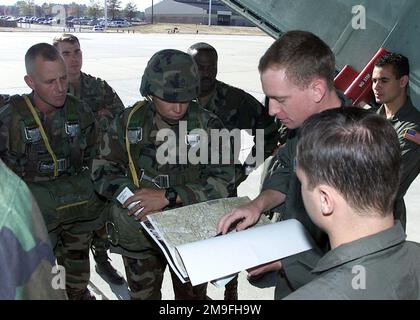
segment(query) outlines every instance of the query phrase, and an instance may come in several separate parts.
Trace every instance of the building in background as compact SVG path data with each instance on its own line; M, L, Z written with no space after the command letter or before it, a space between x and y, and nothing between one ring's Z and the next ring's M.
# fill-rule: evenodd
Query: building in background
M199 24L208 25L208 18L209 0L163 0L153 6L153 19L155 23L182 23ZM249 26L255 26L232 10L221 3L220 1L212 0L212 7L211 24L214 25ZM151 22L152 12L152 7L150 7L145 9L145 16L147 21Z

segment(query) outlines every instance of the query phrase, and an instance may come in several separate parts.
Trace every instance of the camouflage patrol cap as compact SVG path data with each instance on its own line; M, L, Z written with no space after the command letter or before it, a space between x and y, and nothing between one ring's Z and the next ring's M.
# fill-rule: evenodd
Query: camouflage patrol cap
M166 49L155 53L149 61L143 75L140 88L140 92L143 96L152 95L169 102L185 102L190 101L198 97L200 90L200 77L198 71L198 67L190 55L181 51L172 49Z

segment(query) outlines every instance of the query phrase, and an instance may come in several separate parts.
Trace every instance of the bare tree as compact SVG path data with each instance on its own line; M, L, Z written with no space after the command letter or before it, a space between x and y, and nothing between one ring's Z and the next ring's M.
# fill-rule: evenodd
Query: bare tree
M131 21L131 20L137 16L137 7L134 3L130 2L128 2L124 10L125 16L125 17L129 19L130 23Z
M21 0L16 3L16 5L19 9L19 11L20 15L29 16L34 14L34 0L25 0L27 1Z
M116 16L118 16L118 14L121 9L121 1L119 0L107 0L108 12L111 17L112 15L112 19L115 19Z
M99 1L100 0L90 0L90 6L88 6L87 13L88 16L94 18L94 19L98 18L101 14L103 10L103 9Z

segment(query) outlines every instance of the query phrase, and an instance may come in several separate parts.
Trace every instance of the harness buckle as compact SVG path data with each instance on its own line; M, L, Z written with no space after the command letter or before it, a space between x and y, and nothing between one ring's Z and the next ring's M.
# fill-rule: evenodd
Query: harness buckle
M25 138L27 142L32 143L37 142L41 140L41 134L39 128L40 127L33 127L31 128L25 127L24 131L25 135Z
M69 121L65 123L65 130L66 134L70 136L71 137L75 137L79 134L80 130L80 125L78 121Z
M127 137L130 144L135 144L141 141L142 141L142 128L140 127L135 127L137 128L129 129L127 131Z

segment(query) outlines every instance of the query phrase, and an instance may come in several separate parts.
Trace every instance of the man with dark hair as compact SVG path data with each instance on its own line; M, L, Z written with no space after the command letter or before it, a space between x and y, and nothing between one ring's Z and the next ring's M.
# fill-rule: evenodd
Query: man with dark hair
M382 117L372 112L357 108L331 109L312 116L301 127L296 159L296 173L301 183L303 202L312 221L328 234L331 250L323 256L313 271L317 278L299 289L286 298L291 299L394 299L403 300L420 298L420 244L406 241L406 236L400 221L394 219L393 214L394 202L398 190L400 174L400 149L397 135L391 124Z
M68 81L65 63L59 53L51 44L40 43L31 47L24 56L27 73L24 79L33 92L28 95L15 95L10 98L10 102L0 110L0 157L13 171L25 181L40 206L58 262L66 268L66 288L69 299L94 299L87 288L90 273L89 262L89 245L91 238L91 232L99 227L101 212L104 208L104 204L95 194L91 180L89 169L93 158L96 154L98 137L96 121L87 105L67 93ZM61 243L61 255L57 255L57 243Z
M410 69L408 60L405 56L395 53L391 53L380 58L375 64L372 76L372 88L374 92L376 102L381 105L377 113L385 117L390 121L397 133L399 138L402 158L402 172L400 188L396 198L394 210L394 216L401 221L404 228L406 227L406 210L403 198L407 191L410 185L418 175L420 171L420 145L415 142L415 137L419 135L420 131L420 112L414 107L408 94L409 78Z
M53 44L63 57L66 64L69 80L69 92L84 101L91 109L100 124L100 129L105 132L109 125L109 121L115 117L116 115L124 110L124 106L117 94L105 81L82 72L83 57L78 38L71 34L63 34L54 38ZM104 276L111 283L119 285L123 283L123 278L113 267L110 263L107 253L109 246L105 226L103 226L94 232L91 247L96 264L95 269L99 274Z
M224 124L228 130L239 129L251 129L254 136L257 129L264 129L264 159L271 155L277 146L278 138L278 126L275 124L274 117L268 114L268 109L251 95L241 89L231 86L216 79L218 70L218 55L216 49L212 46L206 43L201 42L191 45L187 52L193 57L198 66L200 75L200 93L198 100L200 106L216 114L219 118L223 119ZM237 185L246 178L245 166L242 166L242 174L238 175Z
M231 86L216 79L218 70L218 54L215 48L207 43L199 42L190 46L187 52L193 57L198 66L200 75L200 93L198 99L200 106L214 113L221 119L228 130L240 129L251 130L253 136L256 136L256 130L260 129L264 130L264 159L271 155L277 146L278 138L278 127L275 122L273 117L268 114L268 109L251 95L241 89ZM254 166L244 164L236 166L236 186L238 187L241 182L245 180L250 171ZM238 296L237 289L237 276L226 285L225 296L225 300L237 300ZM232 196L236 196L237 189Z
M305 226L314 240L314 249L268 264L256 267L249 271L251 275L257 275L270 271L281 270L276 287L276 298L281 298L312 280L313 276L310 272L320 258L329 248L327 235L311 221L304 207L300 190L301 186L294 170L293 162L296 154L297 134L300 126L310 116L328 109L339 108L342 104L333 86L333 82L335 71L335 59L333 53L326 43L312 33L301 31L291 31L286 33L274 42L260 60L259 68L263 90L269 100L269 115L276 116L290 131L286 142L277 152L262 187L262 191L259 196L248 204L227 214L219 221L218 231L226 233L233 222L241 221L236 225L236 230L242 230L256 223L262 213L272 209L282 213L281 219L297 219Z

